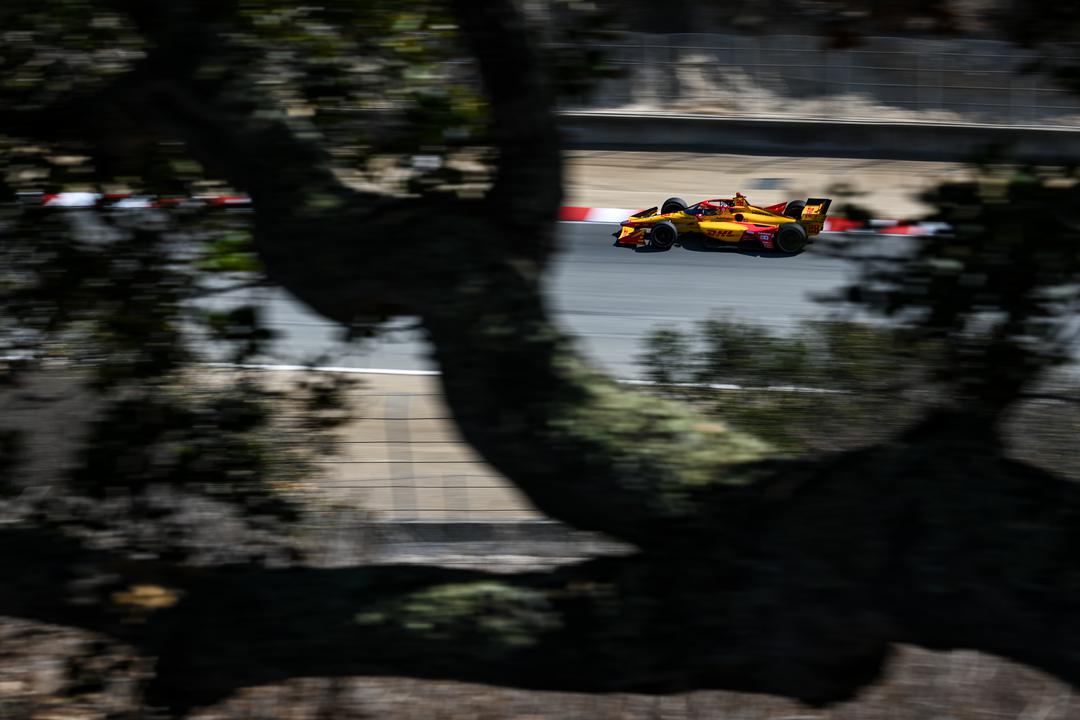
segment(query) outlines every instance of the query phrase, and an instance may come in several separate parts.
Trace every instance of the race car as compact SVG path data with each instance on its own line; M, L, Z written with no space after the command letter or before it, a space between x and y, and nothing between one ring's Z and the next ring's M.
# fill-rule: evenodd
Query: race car
M761 207L750 204L745 195L737 192L734 198L705 200L689 206L681 198L669 198L659 208L653 207L631 215L614 235L617 245L637 248L647 246L660 250L669 249L683 234L697 233L704 237L707 245L752 243L765 249L791 253L801 252L813 236L821 233L831 198L811 198Z

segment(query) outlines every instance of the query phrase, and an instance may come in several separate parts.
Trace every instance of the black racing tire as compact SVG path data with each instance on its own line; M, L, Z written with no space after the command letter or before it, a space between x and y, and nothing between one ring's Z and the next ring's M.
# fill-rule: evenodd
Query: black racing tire
M781 251L787 253L798 253L805 249L808 242L808 235L804 227L797 223L785 223L778 228L774 241L777 248Z
M650 246L660 250L666 250L672 247L679 235L677 227L670 221L663 221L653 225L649 237Z
M676 197L666 199L661 206L661 214L667 214L686 210L688 206L684 200Z
M787 203L783 214L796 220L799 220L806 205L805 201L794 200Z

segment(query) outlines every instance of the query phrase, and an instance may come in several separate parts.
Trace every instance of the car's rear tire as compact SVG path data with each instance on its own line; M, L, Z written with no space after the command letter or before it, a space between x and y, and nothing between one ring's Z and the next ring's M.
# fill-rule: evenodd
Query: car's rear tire
M799 220L806 205L805 201L800 201L796 200L790 202L785 206L784 213L785 216L790 217L796 220Z
M785 223L779 227L774 240L776 247L781 251L787 253L797 253L805 249L808 242L808 235L804 227L797 223Z
M652 227L649 238L650 244L653 247L660 250L666 250L670 248L678 238L679 233L675 224L670 221L662 221Z
M689 206L687 204L682 198L672 197L664 201L661 207L661 214L666 214L683 211Z

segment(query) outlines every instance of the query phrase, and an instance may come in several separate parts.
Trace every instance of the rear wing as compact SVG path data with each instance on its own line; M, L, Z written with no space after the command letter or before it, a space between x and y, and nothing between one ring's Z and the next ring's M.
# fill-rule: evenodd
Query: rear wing
M829 208L831 204L831 199L827 198L808 198L801 214L800 218L800 222L810 235L816 234L821 232L824 226L824 222Z
M825 215L831 203L831 199L825 198L808 198L805 203L805 206L800 218L806 218L808 214L817 215L815 214ZM771 213L783 215L790 203L785 201L776 204L763 207L764 210Z
M831 204L831 199L827 198L808 198L802 213L802 220L811 215L825 217Z

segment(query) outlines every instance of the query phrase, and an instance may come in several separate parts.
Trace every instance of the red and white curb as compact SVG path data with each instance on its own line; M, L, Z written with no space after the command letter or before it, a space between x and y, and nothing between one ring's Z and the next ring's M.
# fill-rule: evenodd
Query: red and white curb
M204 195L188 197L163 197L129 194L106 194L87 192L67 192L53 194L25 193L20 196L20 201L26 205L56 208L103 208L126 209L186 207L248 207L252 204L249 197L241 195ZM839 217L826 217L824 232L831 233L860 232L916 236L930 235L948 228L944 223L934 222L873 219L866 221L855 220ZM620 223L638 210L623 208L565 206L560 209L559 220L566 222L607 223Z
M182 197L163 197L122 193L106 194L90 192L65 192L61 193L19 193L19 201L22 205L55 208L96 208L129 209L187 207L246 207L251 205L250 197L240 195L205 195Z
M906 221L881 219L873 219L866 221L852 220L840 217L826 217L824 232L833 233L841 233L855 231L868 231L880 234L910 235L914 236L929 235L947 228L946 224L938 222ZM622 208L601 208L568 206L561 208L559 220L564 222L617 223L626 219L638 210Z

